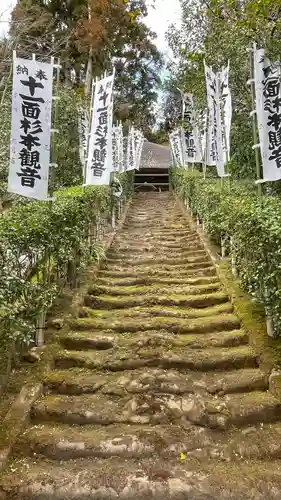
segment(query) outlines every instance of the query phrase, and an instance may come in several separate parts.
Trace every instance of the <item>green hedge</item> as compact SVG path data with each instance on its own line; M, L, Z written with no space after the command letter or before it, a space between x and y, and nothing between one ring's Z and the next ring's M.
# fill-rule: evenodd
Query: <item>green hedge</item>
M76 276L77 272L91 261L99 258L103 251L97 235L97 227L101 232L104 225L110 224L112 207L117 204L116 198L111 196L110 187L88 187L84 190L79 186L61 190L55 193L55 200L51 207L49 202L32 202L15 206L0 216L0 347L11 342L30 343L34 338L39 313L48 309L67 281L71 282ZM123 199L129 196L133 188L133 173L119 175L123 190Z
M187 200L194 214L198 215L207 233L218 243L222 238L232 242L231 253L234 259L239 278L244 288L258 301L263 304L268 315L272 317L275 334L281 335L281 203L279 198L267 196L258 199L254 187L243 183L225 180L222 188L219 180L209 179L204 180L199 172L180 169L171 169L170 175L172 187L183 200Z

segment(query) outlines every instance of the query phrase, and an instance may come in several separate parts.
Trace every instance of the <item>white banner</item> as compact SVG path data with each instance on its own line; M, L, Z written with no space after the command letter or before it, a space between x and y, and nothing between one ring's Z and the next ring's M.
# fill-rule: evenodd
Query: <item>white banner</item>
M136 160L135 141L135 131L133 127L129 130L127 144L127 162L126 171L130 171L135 169L136 167Z
M113 138L112 130L113 126L113 100L111 100L111 102L109 106L109 113L108 132L108 149L107 164L107 168L110 172L114 171L113 160L113 146L112 142Z
M122 124L119 124L118 129L118 171L120 172L124 172L124 152L123 147L124 149L123 140L123 129Z
M110 177L112 157L111 151L112 147L111 143L112 137L112 95L114 78L114 74L96 82L95 87L95 93L93 101L92 121L91 126L86 174L86 185L109 185L110 181Z
M140 166L141 158L144 142L144 138L143 134L139 131L137 131L136 148L136 169L139 170Z
M200 115L200 147L203 163L205 163L207 150L207 113L205 112Z
M117 126L113 126L112 129L112 159L113 171L118 172L118 136L119 130Z
M204 62L207 92L208 114L207 148L206 161L206 165L216 165L218 175L221 177L225 176L225 166L229 158L230 138L231 116L232 112L231 103L231 98L228 81L229 66L216 74Z
M213 166L217 164L218 157L217 146L217 134L216 111L216 76L212 70L204 62L206 85L207 95L208 117L207 143L206 165Z
M200 149L200 142L199 135L198 120L196 114L194 103L194 98L192 94L186 93L182 93L183 101L183 117L187 127L184 132L185 144L183 141L184 153L184 163L198 163L202 162L202 157Z
M127 168L128 158L128 136L123 136L123 159L122 172L125 172Z
M256 107L260 146L263 169L263 179L266 181L275 181L281 179L281 82L281 76L280 63L271 63L265 55L264 49L254 50Z
M13 63L12 119L11 132L10 164L8 182L8 191L13 193L40 200L48 200L48 185L50 158L50 146L52 103L53 65L32 60L14 58Z
M182 137L182 129L177 129L170 134L169 135L169 139L174 159L177 167L182 167L183 165L183 158Z
M222 129L223 137L223 144L225 159L225 163L229 162L230 152L230 138L232 115L232 102L231 95L229 87L229 62L227 67L222 69L220 73L220 83L221 87L220 92L220 99L222 116L223 130ZM223 136L225 132L226 137Z
M89 131L89 122L86 110L82 108L78 108L78 126L79 144L79 148L80 160L83 167L83 173L87 160L87 151L88 147Z

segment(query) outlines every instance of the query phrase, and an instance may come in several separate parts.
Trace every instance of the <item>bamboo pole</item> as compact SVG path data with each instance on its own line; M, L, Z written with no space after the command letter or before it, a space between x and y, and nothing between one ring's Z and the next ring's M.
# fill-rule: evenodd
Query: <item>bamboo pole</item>
M254 52L256 48L256 44L251 44L248 49L249 55L250 77L249 83L251 88L252 110L251 114L252 118L252 129L254 145L253 147L255 152L256 173L257 181L258 181L262 178L261 171L261 166L259 148L258 143L259 143L257 122L256 111L256 98L255 94L254 65ZM262 195L262 188L260 183L257 183L257 192L259 199Z
M51 130L52 135L51 140L51 158L52 162L50 164L51 171L49 187L49 193L50 197L49 202L49 210L52 211L53 205L53 201L52 197L54 190L55 169L57 166L57 153L56 134L58 131L56 127L58 119L58 104L59 96L58 96L60 80L60 59L58 59L57 64L53 66L57 69L56 80L56 92L53 96L54 103L54 112L53 127ZM46 316L46 310L42 309L38 317L36 341L36 346L42 346L44 343L44 332ZM46 256L45 261L43 265L43 275L42 279L45 284L50 283L51 277L51 255L49 249L46 252ZM35 54L32 54L32 60L35 60ZM54 64L54 57L51 58L51 63Z

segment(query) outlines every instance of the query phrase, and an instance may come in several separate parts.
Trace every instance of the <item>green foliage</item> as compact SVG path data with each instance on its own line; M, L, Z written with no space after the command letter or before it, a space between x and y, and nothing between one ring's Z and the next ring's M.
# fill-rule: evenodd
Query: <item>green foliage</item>
M118 120L131 120L138 127L154 123L153 105L157 98L156 86L160 84L159 73L163 64L162 56L153 42L155 35L142 20L147 14L147 0L93 0L73 0L66 2L58 2L58 0L19 0L12 13L12 18L9 36L19 55L29 57L33 52L44 60L49 60L50 56L59 57L62 65L61 80L69 86L76 85L85 90L88 96L91 77L99 77L106 71L111 72L113 64L116 70L115 79L115 115Z
M207 178L205 181L199 172L180 169L171 169L171 182L174 189L182 199L187 200L193 212L198 215L209 235L218 243L222 237L233 241L232 252L242 285L256 300L263 304L268 314L272 316L276 333L281 335L281 303L280 298L281 280L280 276L281 262L281 204L279 198L268 196L258 199L252 184L248 185L240 182L231 182L225 181L222 189L219 180Z
M112 199L110 187L89 187L85 189L77 186L55 192L55 202L51 205L47 202L32 202L16 206L4 214L0 220L0 306L0 337L2 345L11 342L29 343L34 336L37 318L39 313L48 309L72 274L76 274L92 260L97 260L104 254L96 233L98 225L105 225L109 222L112 206L116 204ZM123 200L127 197L132 189L133 175L129 173L120 175L120 180L123 187Z
M231 136L231 162L229 166L229 170L233 178L248 178L255 179L255 157L251 147L253 143L250 114L252 108L250 91L246 84L250 76L249 58L247 50L250 43L256 42L259 47L267 48L267 54L273 61L280 57L281 47L281 4L280 0L252 1L239 2L232 0L212 0L208 3L203 0L180 0L182 9L182 24L180 28L170 27L168 34L168 39L177 61L172 67L170 81L166 83L166 95L165 114L173 120L173 109L178 105L179 95L173 96L173 87L179 87L186 92L190 92L194 94L197 107L201 112L206 106L206 95L203 59L216 70L226 65L230 60L230 76L229 80L233 103L233 112Z

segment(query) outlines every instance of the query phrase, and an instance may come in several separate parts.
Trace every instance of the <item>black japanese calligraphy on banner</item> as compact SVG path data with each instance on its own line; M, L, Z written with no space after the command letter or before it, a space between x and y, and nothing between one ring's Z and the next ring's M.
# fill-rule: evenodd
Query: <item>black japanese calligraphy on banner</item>
M83 173L87 159L88 142L89 134L89 122L86 110L82 108L78 108L78 123L79 145L79 149L80 159L83 169Z
M95 94L93 104L92 119L89 144L86 178L86 185L109 185L110 181L110 173L112 169L112 97L114 77L114 72L112 75L96 82L95 89Z
M261 153L263 168L263 179L267 181L273 181L281 179L281 74L280 63L271 63L265 54L264 49L254 50L255 81L256 101L256 107Z
M124 170L124 165L123 142L123 129L122 124L119 124L117 128L118 128L118 142L117 140L118 148L117 147L118 155L118 170L119 172L123 172Z
M14 193L40 200L46 200L48 196L48 186L50 155L51 120L52 100L53 72L53 64L42 63L32 60L14 58L13 65L12 117L11 136L10 165L8 183L8 191Z
M172 132L169 136L169 140L173 156L177 167L182 167L183 165L183 157L182 130L180 129L176 129L176 130Z
M127 142L127 160L126 171L130 171L135 169L136 164L135 147L135 131L133 127L129 129L129 132Z
M183 125L184 135L182 139L183 143L184 164L193 163L198 163L202 161L202 157L200 149L200 145L199 132L193 94L181 92L182 96L183 104Z
M113 170L116 172L118 172L118 134L119 130L118 127L114 126L113 125L112 132L112 156Z

